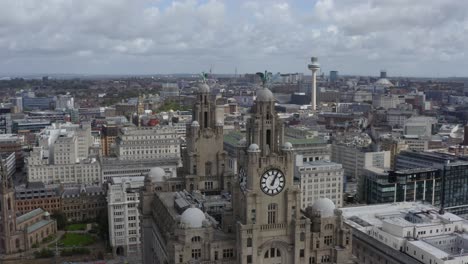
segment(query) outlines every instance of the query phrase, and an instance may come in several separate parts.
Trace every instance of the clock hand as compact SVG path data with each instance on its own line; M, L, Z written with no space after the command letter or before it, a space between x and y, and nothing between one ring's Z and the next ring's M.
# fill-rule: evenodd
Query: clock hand
M275 182L276 182L276 180L278 176L279 172L276 172L276 173L273 179L270 183L270 186L273 187Z
M279 172L277 171L274 177L273 182L275 182L278 176Z

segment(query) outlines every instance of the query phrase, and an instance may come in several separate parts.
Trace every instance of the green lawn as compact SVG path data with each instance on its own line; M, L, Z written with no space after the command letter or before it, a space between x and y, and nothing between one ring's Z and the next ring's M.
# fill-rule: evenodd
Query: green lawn
M59 243L66 247L75 246L87 246L93 244L96 240L91 236L87 234L67 233L61 238Z
M65 230L70 231L78 231L83 230L83 232L86 228L86 224L82 223L78 224L71 224L67 226L66 226Z

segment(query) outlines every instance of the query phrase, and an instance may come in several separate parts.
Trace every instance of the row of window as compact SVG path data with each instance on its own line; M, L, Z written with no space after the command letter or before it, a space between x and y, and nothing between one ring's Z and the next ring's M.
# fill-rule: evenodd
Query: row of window
M117 231L119 232L115 232L115 234L117 237L121 237L125 235L126 234L122 231ZM128 235L136 235L138 233L136 229L134 230L128 230Z
M223 249L222 258L225 259L230 259L234 258L234 249L230 248L232 249ZM200 259L201 257L201 249L192 249L191 255L192 257L192 259ZM218 260L218 251L215 251L214 258L216 260ZM182 263L183 263L183 255L179 255L179 262Z
M315 201L321 198L327 198L333 200L336 205L340 204L341 199L341 195L340 194L336 195L330 195L312 196L306 198L304 197L302 201L305 202L305 201L312 202L310 201ZM338 201L335 201L335 199L338 199Z
M117 224L113 226L115 227L114 228L115 230L124 229L124 225L122 224ZM129 223L128 226L129 228L133 228L137 227L137 223L133 222L134 223Z
M319 182L323 182L338 181L342 181L343 178L341 177L325 177L327 178L313 179L307 179L307 182L310 183L315 182L315 183ZM306 182L304 176L302 182L304 185ZM338 175L337 175L335 176L340 176Z
M26 202L17 202L17 205L21 206L22 205L41 205L45 203L58 203L61 201L58 199L48 199L39 201L34 200ZM33 197L36 198L38 197Z
M176 137L172 132L171 134L165 135L153 135L141 136L125 135L121 136L123 141L128 142L133 142L130 140L135 140L152 139L165 139L176 138Z
M134 151L124 151L123 154L126 155L130 155L151 154L155 154L172 153L176 153L179 151L175 150L175 151L164 149L166 150L161 150L155 151L149 150L143 151L145 150L139 151L140 150ZM152 155L151 157L153 157Z
M326 194L333 193L338 193L336 192L340 193L340 190L337 190L336 188L334 189L319 190L321 191L318 190L314 190L316 191L312 190L308 191L307 194L308 196L316 194L323 194L328 193ZM304 197L306 194L306 193L304 190L303 193Z

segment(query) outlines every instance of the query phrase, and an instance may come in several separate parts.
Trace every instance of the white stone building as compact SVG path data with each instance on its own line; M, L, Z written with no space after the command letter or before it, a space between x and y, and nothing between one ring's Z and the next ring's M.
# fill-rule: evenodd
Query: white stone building
M362 173L364 168L369 167L373 167L385 169L386 168L390 168L390 151L371 152L367 152L357 147L338 144L332 144L332 154L331 161L342 164L344 171L345 176L353 178L358 178Z
M374 94L373 97L372 104L374 108L382 108L386 109L395 108L400 104L405 102L405 97L401 95L385 94Z
M437 123L437 121L434 117L422 116L415 116L417 117L412 117L406 120L404 127L404 135L409 136L428 137L432 136L433 125Z
M403 202L397 203L344 208L340 209L347 225L353 229L352 237L353 253L358 259L358 263L398 263L411 264L415 263L436 264L455 264L468 263L468 226L467 221L453 214L440 212L436 208L427 204Z
M101 174L100 164L93 158L89 156L89 149L93 143L93 138L91 134L91 126L87 124L78 125L67 123L63 124L53 124L42 131L39 136L38 146L34 147L30 155L27 159L28 181L40 181L47 184L58 183L76 183L95 184L100 182Z
M104 157L100 159L102 170L101 182L109 182L114 178L139 177L147 174L151 168L158 167L162 168L165 172L168 178L173 178L177 177L177 168L181 166L180 140L174 127L168 126L157 126L148 128L134 127L126 127L121 129L118 136L115 141L116 143L115 149L116 157Z
M341 207L343 203L343 193L344 171L341 164L327 161L315 161L311 162L304 162L297 167L300 177L300 183L302 194L301 208L304 209L309 206L312 206L315 202L321 198L327 198L333 201L336 207Z
M430 139L429 137L425 137L421 138L418 136L410 135L406 135L408 136L404 136L404 141L406 145L407 145L409 150L420 151L427 151L429 148L429 143Z
M139 200L139 190L144 184L144 176L139 177L119 178L114 178L108 185L107 199L108 207L109 235L110 244L113 250L113 255L126 256L141 256L140 241L141 234L140 229L140 215L138 210ZM154 174L165 173L161 169L157 168L151 172Z
M89 159L87 160L83 160L78 163L64 164L52 164L34 165L28 164L28 182L42 182L46 184L63 183L73 183L96 184L100 183L101 177L101 164L94 159ZM34 157L30 156L29 160L34 160Z
M387 123L392 126L397 127L403 127L408 119L416 113L412 110L404 109L389 109L387 112Z
M74 109L74 97L69 94L65 94L67 95L59 95L55 98L56 104L55 108L58 110Z
M166 173L166 178L173 178L177 177L177 168L180 162L180 158L153 159L151 160L120 160L117 158L101 158L100 161L102 172L101 181L102 183L109 182L114 178L118 178L137 177L147 174L151 169L151 168L158 167L162 168Z
M204 86L199 91L195 113L202 115L196 117L190 129L192 133L199 136L194 144L188 143L190 161L193 177L185 178L188 183L198 182L198 190L171 192L163 189L158 179L147 178L141 198L143 263L188 263L233 264L324 263L346 264L352 261L349 249L351 248L351 231L344 227L341 215L335 214L335 206L331 200L324 198L319 200L305 210L301 210L301 191L294 181L295 158L292 144L284 141L284 126L274 109L275 99L271 91L265 88L256 91L256 101L252 109L252 115L247 124L246 144L239 146L238 174L236 178L227 177L223 172L213 180L221 179L232 193L222 194L220 200L225 200L219 207L219 218L214 217L209 211L215 209L200 201L194 194L205 191L204 196L214 196L203 186L207 175L216 175L213 164L224 165L220 161L224 154L220 151L223 147L222 128L214 123L212 105L207 104L209 87ZM202 171L196 174L194 169Z
M122 128L119 135L116 140L116 151L117 155L120 160L138 160L176 158L180 158L180 141L177 135L177 131L174 127L166 126L155 126L157 127L145 128L136 128L130 127Z
M91 147L94 141L91 131L91 125L88 123L78 125L69 123L59 124L53 124L46 128L38 135L38 147L40 147L43 152L43 156L47 159L43 162L50 164L56 164L55 158L61 158L63 165L63 159L68 160L71 162L77 162L80 160L88 158L89 151L89 147ZM55 156L56 146L60 153Z

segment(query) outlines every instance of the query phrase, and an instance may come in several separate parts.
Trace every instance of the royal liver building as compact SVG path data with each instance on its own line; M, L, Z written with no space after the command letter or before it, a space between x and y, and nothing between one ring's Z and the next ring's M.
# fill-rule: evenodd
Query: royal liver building
M330 199L320 199L311 206L301 211L301 192L298 184L294 184L294 151L291 144L283 140L283 124L274 110L275 100L271 91L264 87L256 91L256 98L247 127L246 138L239 142L238 155L239 169L232 178L225 170L225 155L222 149L222 140L217 140L216 136L222 129L220 120L216 120L215 113L216 101L210 97L209 87L203 83L199 91L198 100L194 108L192 128L188 130L188 147L190 160L185 161L189 173L183 178L185 190L169 191L167 180L159 175L148 174L141 197L143 259L144 263L261 263L348 263L351 258L351 231L345 227L341 216Z

